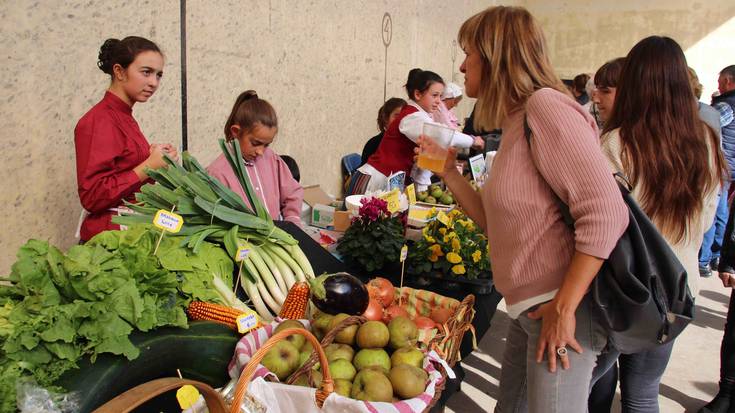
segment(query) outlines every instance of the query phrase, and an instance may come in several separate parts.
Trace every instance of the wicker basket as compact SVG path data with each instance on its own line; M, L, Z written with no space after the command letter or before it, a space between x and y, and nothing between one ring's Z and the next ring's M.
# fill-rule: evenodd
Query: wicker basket
M401 301L407 303L406 307L410 316L420 315L427 316L435 306L449 308L452 312L447 322L440 326L424 343L427 350L434 350L452 367L460 358L460 346L465 333L469 330L473 332L474 338L474 329L471 323L474 316L474 296L470 294L460 302L454 299L445 297L432 292L404 287L399 294ZM368 320L360 316L351 316L344 320L324 337L321 342L322 347L332 344L336 335L346 328L355 325L361 325ZM286 384L292 384L303 375L307 376L308 383L313 386L312 368L317 362L318 355L315 351L309 359L286 380ZM447 374L443 367L438 366L443 379L436 387L434 397L423 412L429 412L440 397L447 379Z

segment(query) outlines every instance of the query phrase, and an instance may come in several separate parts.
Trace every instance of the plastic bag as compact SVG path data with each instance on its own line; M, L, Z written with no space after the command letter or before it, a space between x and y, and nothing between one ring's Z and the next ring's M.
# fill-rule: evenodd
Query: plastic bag
M21 413L37 413L41 412L48 413L75 413L80 411L80 395L78 392L66 393L61 394L52 392L40 386L33 379L18 380L16 385L17 397L17 407Z

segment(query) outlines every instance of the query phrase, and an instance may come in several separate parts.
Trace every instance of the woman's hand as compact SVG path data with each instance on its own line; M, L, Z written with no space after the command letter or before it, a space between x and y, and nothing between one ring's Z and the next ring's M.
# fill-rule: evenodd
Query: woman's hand
M485 147L485 140L480 136L474 136L473 145L472 143L472 148L481 151L483 151Z
M154 169L158 169L166 166L167 164L164 158L164 154L166 153L164 149L164 145L158 144L152 144L150 147L150 152L149 156L144 163L146 168Z
M417 162L418 155L422 152L436 153L437 152L447 152L447 157L444 166L444 170L441 172L434 172L434 174L443 179L449 174L453 172L458 173L457 162L457 151L455 148L451 147L445 150L431 139L421 135L417 141L418 147L414 148L415 155L414 162Z
M170 144L166 143L168 144L162 144L161 147L163 152L170 158L175 161L178 161L178 152L174 145Z
M563 313L559 313L556 308L555 302L552 301L541 305L535 311L528 313L528 317L535 320L541 320L542 324L541 331L537 345L536 358L537 363L542 363L545 352L548 358L549 370L552 373L556 371L557 361L558 356L564 369L570 369L569 357L567 353L567 347L571 347L575 351L580 354L584 351L575 338L576 320L574 312Z
M718 275L722 282L724 287L727 288L735 288L735 274L724 272L719 272Z

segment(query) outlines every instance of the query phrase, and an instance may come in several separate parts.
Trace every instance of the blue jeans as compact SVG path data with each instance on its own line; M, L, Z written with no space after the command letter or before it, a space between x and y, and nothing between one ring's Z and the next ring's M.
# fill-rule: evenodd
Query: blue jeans
M727 202L727 194L729 183L724 183L720 193L714 222L704 235L699 254L699 266L704 267L714 259L720 257L720 251L722 247L724 235L729 214ZM717 270L715 267L713 270Z
M668 364L673 347L673 341L644 352L632 354L620 354L615 348L598 356L597 365L593 373L591 387L618 361L620 378L622 413L659 413L658 401L660 381ZM614 394L615 388L614 383L609 390Z

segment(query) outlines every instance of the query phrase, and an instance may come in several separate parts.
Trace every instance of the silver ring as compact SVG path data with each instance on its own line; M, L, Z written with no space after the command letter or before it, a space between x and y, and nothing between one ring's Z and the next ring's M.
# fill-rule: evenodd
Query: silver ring
M568 352L566 347L558 347L556 351L556 352L559 357L563 357L567 355Z

